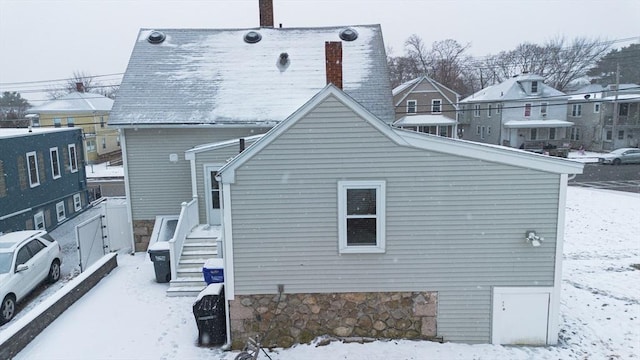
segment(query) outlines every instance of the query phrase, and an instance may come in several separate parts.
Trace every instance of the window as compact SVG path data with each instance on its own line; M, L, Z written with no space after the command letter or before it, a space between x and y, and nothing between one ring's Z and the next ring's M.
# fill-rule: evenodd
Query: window
M66 219L66 215L65 210L64 201L62 201L57 203L56 204L56 213L58 222L60 222Z
M542 102L540 106L540 113L542 116L546 116L547 114L548 103L544 102Z
M416 113L417 111L417 101L415 100L408 100L407 103L407 113Z
M75 121L73 117L68 117L67 120L67 126L70 127L74 127Z
M96 150L96 144L94 140L87 140L86 142L86 146L87 152L95 152Z
M36 116L31 118L31 123L33 127L40 127L40 120L38 116Z
M50 154L52 171L52 175L53 179L56 179L61 177L59 160L58 147L53 147L55 148L50 148Z
M491 133L491 126L488 126L487 129L487 135L490 135Z
M538 134L537 135L537 130L536 128L532 128L531 130L530 128L530 140L537 140Z
M434 113L441 113L441 107L442 103L440 99L435 99L433 100L432 101L431 108L431 112Z
M59 118L55 118L53 119L54 125L54 127L61 127L61 119Z
M629 108L629 103L623 103L619 104L619 116L628 116Z
M474 107L474 117L480 117L480 114L481 108L480 104L475 104Z
M555 140L556 138L556 128L549 128L549 139L551 140Z
M42 210L34 215L34 224L35 230L44 230L45 228L45 218Z
M27 156L28 173L29 176L30 186L32 188L40 185L39 178L39 173L36 152L30 152L25 156Z
M531 115L531 106L533 106L529 103L526 103L525 106L524 112L524 116L527 117Z
M100 127L102 128L106 127L105 126L104 116L101 116L100 119Z
M572 107L572 116L575 117L579 117L581 116L582 106L581 104L573 104Z
M481 126L477 126L476 136L477 135L478 137L481 133Z
M121 145L120 139L120 135L117 135L116 138L116 142L118 147L122 146Z
M385 251L385 181L339 181L338 186L339 241L339 253L381 253Z
M491 117L492 116L492 112L493 104L488 104L487 111L487 117Z
M570 133L570 139L572 140L579 141L580 139L580 129L575 127L572 127Z
M70 144L68 145L70 168L71 172L76 172L78 171L78 167L76 149L75 144Z
M496 105L496 109L495 113L498 114L502 113L501 112L502 106L502 104L500 103Z
M106 149L106 137L102 137L102 142L101 140L102 145L102 149Z
M612 139L612 131L611 129L607 129L606 131L605 129L605 141L611 141Z
M485 134L486 130L485 126L482 126L481 128L481 132L480 136L482 140L483 139L485 138Z
M82 203L80 194L75 194L73 195L74 209L76 212L81 210L82 208Z
M617 139L620 140L624 140L624 130L619 130L618 133Z
M594 113L599 113L600 111L600 103L594 103Z

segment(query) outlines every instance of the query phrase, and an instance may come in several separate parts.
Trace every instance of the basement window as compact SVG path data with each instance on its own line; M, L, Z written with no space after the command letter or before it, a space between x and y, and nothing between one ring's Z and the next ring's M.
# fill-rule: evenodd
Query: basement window
M246 34L245 33L244 40L245 42L251 44L256 43L260 41L262 37L258 32L255 31L251 31Z
M355 29L349 28L347 28L340 31L339 35L340 39L344 40L345 41L353 41L357 39L358 38L358 34Z
M339 253L385 253L385 181L339 181L338 185Z

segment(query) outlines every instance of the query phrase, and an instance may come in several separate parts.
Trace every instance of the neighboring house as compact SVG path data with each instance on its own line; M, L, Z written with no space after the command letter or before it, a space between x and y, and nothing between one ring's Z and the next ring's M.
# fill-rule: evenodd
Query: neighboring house
M459 137L463 130L457 128L457 111L459 99L459 94L428 77L423 76L401 84L393 90L393 100L396 114L394 126L404 129L447 137Z
M82 84L78 84L78 91L73 92L35 107L29 109L27 113L31 115L32 127L78 127L82 129L84 142L85 156L88 163L96 163L120 157L121 148L118 130L107 126L108 117L113 104L113 100L102 95L83 91Z
M640 140L640 85L632 84L620 84L616 92L616 85L609 85L605 87L596 84L592 84L577 90L569 99L567 114L568 118L576 125L571 128L569 137L573 144L581 144L586 150L599 151L608 151L625 147L638 147Z
M198 145L264 133L291 114L327 84L327 77L378 117L391 124L394 120L390 81L380 25L313 28L273 28L263 24L262 28L242 29L185 29L141 30L139 34L109 119L109 126L121 129L127 192L137 251L146 250L157 215L179 214L181 203L192 199L190 163L184 159L184 152ZM206 203L201 197L202 222L206 218L204 207Z
M566 120L567 116L566 110L568 98L565 94L546 85L543 77L531 74L522 74L506 80L502 83L485 88L462 100L459 105L463 114L459 120L469 131L464 132L463 139L486 143L515 147L524 147L526 142L536 142L558 147L568 145L569 129L574 124Z
M0 233L20 230L41 229L52 230L61 223L83 211L87 204L86 181L84 166L82 135L79 128L70 129L66 128L57 129L53 128L13 129L0 129L0 174L4 174L0 179Z
M344 337L439 339L446 341L511 344L555 344L558 340L562 250L567 174L582 173L582 164L552 157L392 128L339 89L329 85L285 120L230 161L225 161L237 151L238 141L229 141L188 151L193 171L195 197L201 197L202 168L209 164L226 164L217 170L215 191L220 195L224 254L226 298L229 302L229 335L234 347L240 347L248 336L258 335L257 329L266 330L271 320L269 345L287 346L325 334ZM537 243L533 236L526 240L530 232L544 239Z

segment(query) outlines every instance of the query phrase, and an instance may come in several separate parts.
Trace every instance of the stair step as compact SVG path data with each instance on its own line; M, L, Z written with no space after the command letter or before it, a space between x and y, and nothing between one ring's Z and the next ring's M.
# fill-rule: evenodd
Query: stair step
M170 287L174 287L195 286L206 286L206 282L204 280L203 276L199 276L201 277L190 277L180 278L173 280L173 278L170 282Z
M181 286L179 287L170 287L167 291L167 296L172 297L184 296L195 297L207 286Z

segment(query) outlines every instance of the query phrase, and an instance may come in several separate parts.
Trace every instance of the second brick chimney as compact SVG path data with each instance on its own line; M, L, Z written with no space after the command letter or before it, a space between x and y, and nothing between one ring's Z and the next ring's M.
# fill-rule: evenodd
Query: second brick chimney
M260 23L260 27L268 27L273 28L274 24L273 11L273 4L272 0L259 0L259 9Z
M342 43L338 41L339 42L325 42L325 50L326 72L326 78L327 84L331 83L340 89L344 88L343 87L342 54Z

